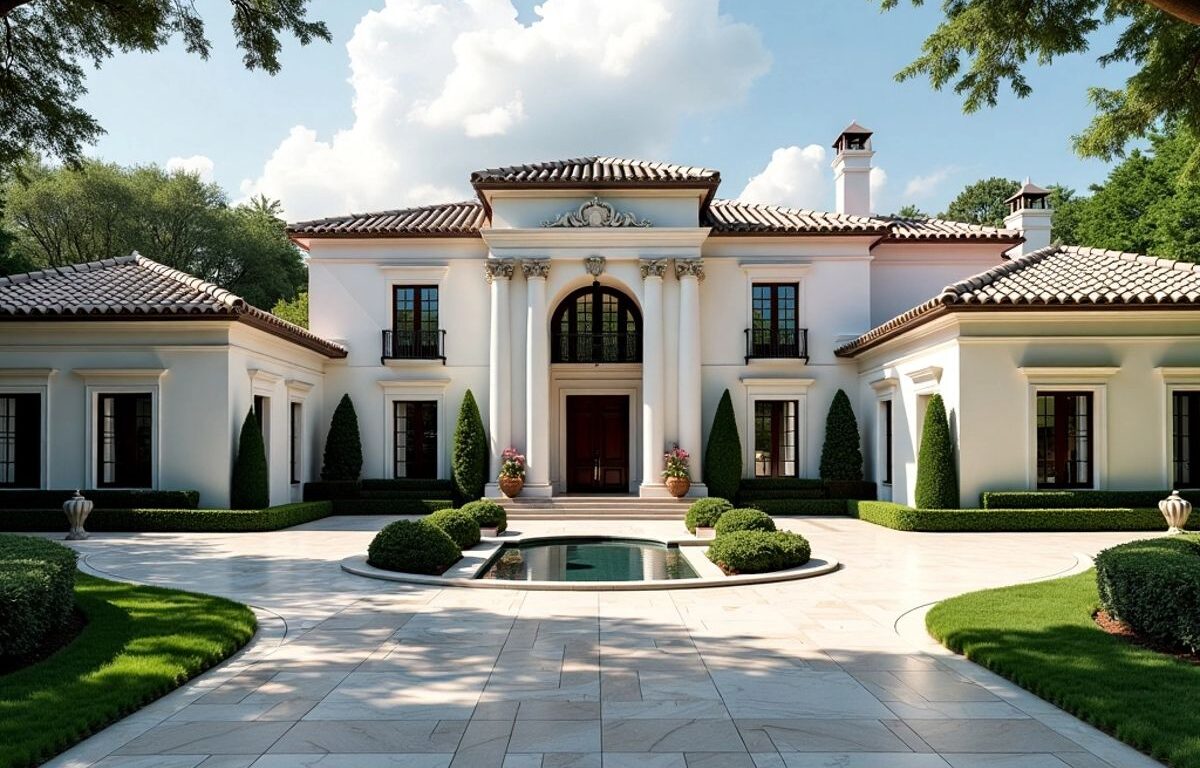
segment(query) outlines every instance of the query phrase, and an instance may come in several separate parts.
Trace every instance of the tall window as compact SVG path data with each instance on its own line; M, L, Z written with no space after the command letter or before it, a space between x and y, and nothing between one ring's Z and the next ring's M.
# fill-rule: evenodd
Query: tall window
M799 333L797 325L797 307L798 283L763 283L752 285L752 320L750 357L794 357L799 355Z
M1093 395L1089 392L1039 392L1036 397L1037 481L1039 488L1084 488L1093 485Z
M97 487L149 488L152 483L152 401L150 393L122 393L118 394L99 394L97 400Z
M289 451L290 483L295 484L302 482L302 438L303 434L302 405L297 402L290 402L289 407Z
M393 322L391 348L393 358L414 359L435 358L439 356L439 292L437 286L395 286L393 290Z
M432 401L395 401L394 406L394 459L393 478L405 478L435 479L437 475L437 403Z
M757 400L754 407L755 477L793 477L797 475L796 457L797 435L797 401Z
M0 393L0 487L17 488L36 488L41 484L41 395L36 393Z
M631 299L616 290L593 282L593 285L570 294L556 309L551 322L553 336L552 351L552 362L613 363L641 361L640 314Z
M1176 487L1195 488L1200 486L1200 391L1175 391L1172 396L1173 454L1173 482Z
M889 399L881 402L880 415L883 440L883 454L882 483L890 485L893 481L893 460L894 456L893 449L894 442L893 421L893 400Z

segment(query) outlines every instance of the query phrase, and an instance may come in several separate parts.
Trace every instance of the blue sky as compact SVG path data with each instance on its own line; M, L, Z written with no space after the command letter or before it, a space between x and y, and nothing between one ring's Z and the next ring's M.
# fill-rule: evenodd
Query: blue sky
M763 172L777 148L827 144L853 118L875 130L876 161L888 178L875 198L875 210L887 213L909 202L936 213L968 182L993 174L1083 188L1107 174L1106 164L1076 158L1069 142L1091 119L1085 89L1092 85L1118 86L1129 72L1121 68L1101 69L1095 61L1114 37L1111 29L1099 34L1092 52L1029 71L1034 95L1022 101L1005 92L999 108L965 116L953 91L933 92L925 80L895 83L894 74L913 58L938 19L938 2L881 13L871 0L726 0L701 23L682 17L717 0L668 0L657 17L646 10L658 0L622 7L599 0L547 0L547 4L579 3L569 11L617 17L595 36L649 28L644 47L596 75L568 52L540 53L546 41L530 43L532 62L496 63L496 47L524 45L489 39L463 60L459 44L472 34L504 34L516 42L529 37L503 19L508 0L478 0L489 12L465 11L460 0L394 0L388 14L375 14L387 0L314 0L311 12L329 23L334 43L286 47L283 72L274 77L245 71L229 36L225 0L198 0L215 46L209 62L187 55L178 43L154 55L120 55L90 75L85 105L109 131L93 153L119 163L165 162L172 157L202 156L212 161L212 175L235 199L258 190L283 199L290 215L336 215L347 208L392 207L467 194L466 174L479 164L508 164L571 154L631 153L722 170L722 196L736 197L750 178ZM347 45L357 31L372 86L414 91L385 109L375 110L373 90L359 95L363 129L330 150L334 135L355 125L356 113ZM827 156L819 173L782 203L833 203ZM472 117L462 102L473 94L490 94L493 86L511 96L497 96L493 112ZM544 22L532 2L517 0L515 22L526 27ZM422 33L405 28L413 14L448 11ZM554 29L578 30L580 46L591 42L587 17ZM296 125L312 132L288 140ZM455 71L455 92L442 83ZM418 106L423 126L411 127Z

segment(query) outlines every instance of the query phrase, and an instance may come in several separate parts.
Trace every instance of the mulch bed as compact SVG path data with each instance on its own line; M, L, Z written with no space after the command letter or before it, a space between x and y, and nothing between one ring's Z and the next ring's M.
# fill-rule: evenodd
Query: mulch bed
M1112 617L1101 609L1095 614L1094 619L1098 627L1109 634L1120 638L1135 645L1160 653L1171 656L1177 659L1193 665L1200 665L1200 653L1196 653L1184 648L1170 645L1142 637L1128 625Z
M0 658L0 676L14 672L42 661L68 645L81 633L87 624L87 619L79 609L75 608L71 613L67 623L55 631L48 634L43 644L32 653L20 657Z

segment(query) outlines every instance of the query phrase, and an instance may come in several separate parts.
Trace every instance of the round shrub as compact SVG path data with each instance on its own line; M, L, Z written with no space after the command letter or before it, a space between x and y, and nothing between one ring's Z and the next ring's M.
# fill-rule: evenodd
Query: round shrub
M461 549L443 530L425 519L414 521L402 520L391 523L382 529L371 542L368 549L368 564L383 569L417 574L438 575L461 558Z
M706 556L728 574L747 574L777 571L800 566L808 562L810 555L810 546L806 539L798 534L785 531L769 531L747 530L734 532L718 537L708 549Z
M730 510L722 514L715 526L715 535L721 536L738 531L775 531L776 527L772 518L761 510L748 508Z
M1126 543L1100 552L1095 559L1097 584L1102 608L1112 616L1127 624L1141 636L1176 647L1185 647L1195 651L1200 648L1200 536L1177 536Z
M446 509L431 513L425 519L445 532L460 549L469 549L480 543L481 535L480 525L471 514L459 509Z
M507 528L507 520L505 508L491 499L480 499L463 505L460 510L472 516L480 527L495 527L498 533L504 532Z
M41 539L22 536L0 535L0 654L0 658L25 656L37 650L50 634L62 627L68 620L74 605L74 588L76 568L76 553L68 547Z
M716 497L708 497L699 499L691 504L685 517L685 524L689 532L694 534L697 527L714 527L723 514L733 509L733 505L727 499Z

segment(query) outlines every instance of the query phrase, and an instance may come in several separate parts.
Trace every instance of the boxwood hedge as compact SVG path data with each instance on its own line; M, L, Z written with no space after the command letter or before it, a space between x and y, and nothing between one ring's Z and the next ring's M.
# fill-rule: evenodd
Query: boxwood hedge
M745 507L760 510L772 516L829 515L847 515L847 501L843 499L785 498L758 498L743 502Z
M1036 509L1069 508L1157 508L1158 501L1166 498L1170 492L1163 490L1140 491L1100 490L1065 490L1061 491L987 491L980 495L980 506L986 509ZM1200 493L1193 491L1180 494L1195 504L1200 504Z
M66 624L73 608L76 565L76 554L72 549L44 539L0 534L0 649L0 659L25 656L37 650L48 636Z
M171 491L140 489L90 489L82 492L93 503L95 509L119 509L142 508L169 509L194 509L198 507L200 498L199 492L194 490L181 490ZM74 496L75 490L0 489L0 510L19 509L48 509L61 511L63 503Z
M1193 535L1130 542L1103 551L1095 558L1097 583L1102 607L1111 615L1127 624L1142 636L1173 646L1200 650L1200 538Z
M733 509L733 504L727 500L719 497L706 497L697 500L691 504L685 516L685 524L689 532L694 534L697 527L714 527L717 522L723 514Z
M332 515L400 515L423 516L439 510L453 508L453 503L449 500L442 500L395 498L373 499L369 498L356 498L352 499L336 499L332 501Z
M849 502L852 514L865 521L902 531L958 532L1085 531L1128 531L1165 530L1166 524L1157 509L1100 508L1080 509L989 509L918 510L890 502L859 502ZM1189 527L1195 527L1200 521L1190 521Z
M719 537L738 531L754 530L763 531L776 531L775 523L769 515L757 509L742 508L730 510L721 515L714 527L715 534Z
M368 551L368 563L374 567L395 571L431 575L440 574L461 558L461 550L444 531L426 519L416 520L399 520L385 526L370 543Z
M728 574L744 574L770 572L796 567L807 563L810 558L810 546L806 539L798 534L785 531L766 531L749 530L737 531L720 536L709 546L706 556Z
M436 511L424 519L446 532L460 549L469 549L479 544L481 537L480 525L472 514L460 509L448 509Z
M255 510L201 509L99 509L92 512L85 524L86 530L98 532L248 532L278 530L325 517L331 514L331 502L300 502ZM64 531L69 528L62 510L26 509L0 511L0 530L13 531Z
M496 528L498 533L503 533L507 528L507 516L504 507L492 499L481 499L464 504L460 509L471 515L481 527Z

